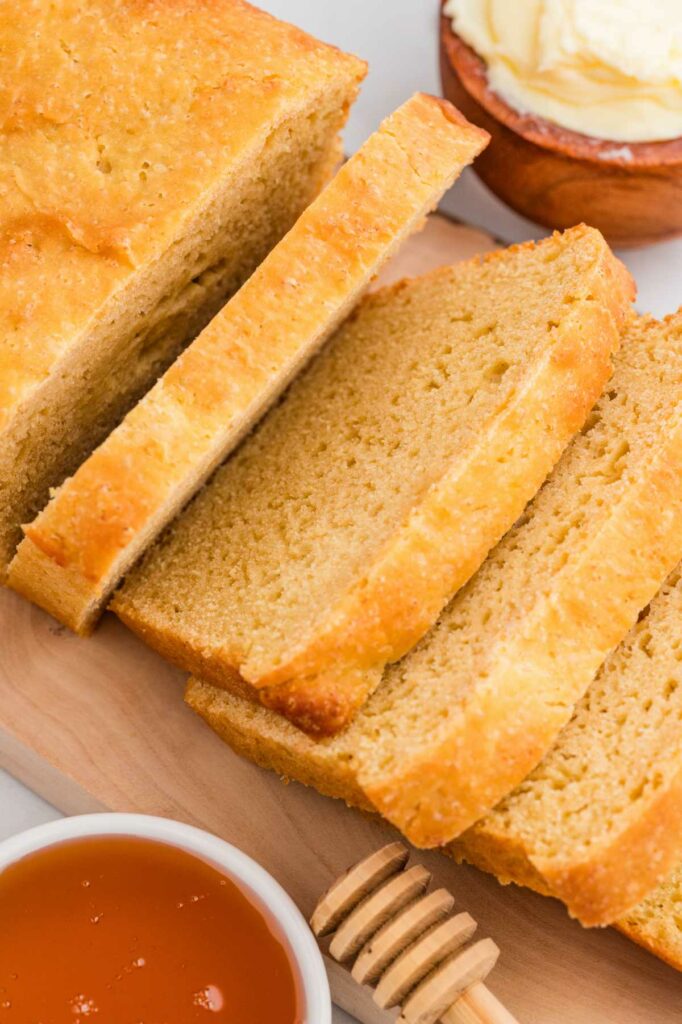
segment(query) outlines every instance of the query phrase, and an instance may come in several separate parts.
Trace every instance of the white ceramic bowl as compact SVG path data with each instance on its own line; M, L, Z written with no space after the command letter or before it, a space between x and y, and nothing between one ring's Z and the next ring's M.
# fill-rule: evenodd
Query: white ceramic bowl
M0 871L10 864L33 852L66 840L89 836L123 835L144 838L169 844L196 855L217 867L253 897L253 901L275 920L287 943L291 957L298 969L304 998L306 1024L331 1024L331 999L323 960L315 940L303 916L283 888L257 863L232 845L202 830L168 819L137 814L106 813L69 817L36 827L0 842Z

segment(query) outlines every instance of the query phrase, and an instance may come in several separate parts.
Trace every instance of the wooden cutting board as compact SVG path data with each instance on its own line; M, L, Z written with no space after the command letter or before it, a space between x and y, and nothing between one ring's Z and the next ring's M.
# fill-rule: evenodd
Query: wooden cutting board
M308 916L319 894L343 869L387 840L391 833L386 826L293 783L285 787L279 779L234 756L182 703L184 675L166 664L108 615L94 638L80 640L10 592L0 592L0 764L67 814L107 809L165 815L203 826L239 846L274 874ZM586 931L569 919L560 904L515 887L501 888L493 879L471 868L459 867L436 853L418 856L455 895L460 909L467 909L479 922L480 935L491 935L501 947L502 959L490 979L490 986L524 1024L671 1024L682 1019L682 977L611 930ZM494 247L488 236L435 216L424 233L411 241L382 278L393 279ZM334 1000L366 1024L385 1024L393 1016L377 1011L369 997L330 962Z

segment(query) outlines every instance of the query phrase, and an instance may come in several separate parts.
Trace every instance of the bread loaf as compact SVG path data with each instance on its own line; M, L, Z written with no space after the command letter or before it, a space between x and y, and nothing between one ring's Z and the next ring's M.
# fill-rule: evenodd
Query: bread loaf
M396 111L342 169L228 304L107 439L53 497L48 506L30 526L9 571L9 584L80 633L89 631L120 578L147 545L193 494L317 347L348 313L390 253L425 217L457 175L485 144L486 135L463 120L448 103L418 94Z
M632 282L596 231L582 227L553 238L447 268L380 291L366 299L309 370L128 579L112 605L119 616L153 646L183 667L271 706L314 734L331 734L345 725L379 680L384 665L402 656L430 627L451 595L468 579L536 491L572 435L579 429L609 374L620 323L630 308Z
M190 684L189 701L234 747L263 764L350 802L378 810L420 846L449 842L483 816L526 777L546 755L611 649L623 639L682 555L682 313L660 323L648 318L634 321L626 333L611 382L582 433L575 439L542 490L476 575L448 606L434 629L406 658L386 671L381 684L347 730L332 740L314 742L267 711L201 682Z
M76 4L10 1L4 4L0 40L0 580L20 538L20 524L30 522L48 498L49 488L62 482L104 436L261 261L323 185L339 156L338 135L365 69L363 64L238 0L181 0L160 4L105 0Z

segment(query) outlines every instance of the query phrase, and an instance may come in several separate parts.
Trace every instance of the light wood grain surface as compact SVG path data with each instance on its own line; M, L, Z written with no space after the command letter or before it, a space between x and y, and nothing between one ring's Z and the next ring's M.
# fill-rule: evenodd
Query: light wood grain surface
M168 815L207 828L241 847L274 874L308 915L320 894L342 870L394 835L388 828L296 784L284 786L279 779L234 756L182 703L183 674L167 665L108 615L94 638L78 639L10 592L0 592L0 764L66 813L107 809ZM490 986L523 1024L669 1024L682 1018L682 977L611 930L586 931L570 920L559 904L514 887L505 888L473 869L457 866L435 852L418 857L433 872L434 883L453 890L459 910L468 910L479 923L479 934L491 936L503 951ZM483 236L437 222L405 252L399 273L450 261L490 244ZM335 1001L365 1024L383 1024L393 1018L379 1010L341 967L329 967Z

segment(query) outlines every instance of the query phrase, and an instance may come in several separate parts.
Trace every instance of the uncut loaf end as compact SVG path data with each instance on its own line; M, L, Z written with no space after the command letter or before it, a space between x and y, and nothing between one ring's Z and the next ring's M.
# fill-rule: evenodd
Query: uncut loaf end
M338 135L365 71L364 64L237 0L209 4L192 0L157 5L103 0L76 5L14 2L0 27L0 290L0 580L21 537L20 524L31 521L48 499L49 491L79 464L253 270L319 191L339 158Z
M26 535L10 567L9 584L80 633L89 632L123 574L200 486L348 312L385 261L412 230L419 226L447 188L486 143L487 135L465 121L448 103L419 93L398 109L344 166L228 304L77 472L57 491L41 515L25 529Z
M156 649L187 669L272 707L314 734L331 734L344 726L378 683L385 664L399 658L429 629L454 591L464 584L532 497L588 413L609 375L622 321L629 315L633 283L595 230L580 227L539 244L518 247L381 290L365 300L307 372L131 574L112 602L117 614Z

